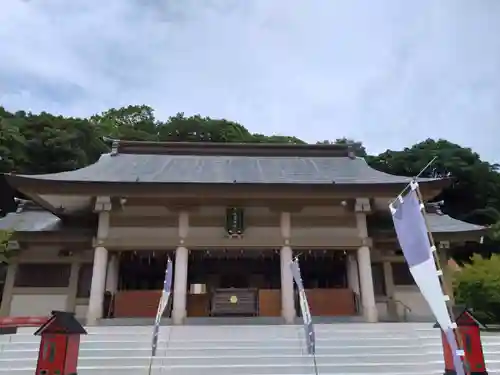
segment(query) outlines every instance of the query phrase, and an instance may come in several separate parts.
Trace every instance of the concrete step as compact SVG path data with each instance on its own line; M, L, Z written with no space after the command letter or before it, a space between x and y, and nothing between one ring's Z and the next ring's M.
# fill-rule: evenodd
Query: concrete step
M231 374L240 375L267 375L276 374L297 375L301 374L306 375L310 375L314 374L314 366L265 365L223 366L213 366L209 367L197 366L163 366L156 364L154 374L170 374L193 375L202 373L208 375L214 375L218 374L227 375ZM392 374L420 375L425 374L442 374L443 371L442 364L433 364L409 363L404 366L398 365L389 365L378 362L364 365L354 364L339 365L337 364L318 364L318 370L321 375L345 374L354 375L367 374L383 374L387 375ZM90 375L107 374L113 375L124 374L129 375L147 373L147 366L142 366L134 367L117 365L112 367L92 366L79 367L79 375L84 374ZM34 371L34 366L29 368L20 368L14 369L0 368L0 375L7 375L11 374L20 375L32 375ZM488 368L490 375L500 375L500 366L496 363L494 367L490 366Z
M280 317L223 317L188 317L184 323L187 327L198 326L227 326L231 325L244 326L277 326L284 325L284 319ZM115 318L113 319L103 319L99 321L99 327L125 326L150 326L155 323L153 318ZM333 317L319 317L315 316L311 318L315 324L366 324L363 317L359 316ZM162 318L162 324L167 325L171 325L173 321L169 318ZM302 324L301 318L297 317L294 322L296 324Z
M278 347L288 347L293 346L302 347L304 344L304 336L291 339L275 339L270 337L257 339L236 338L230 339L199 339L173 340L163 337L159 337L159 346L167 346L172 349L193 348L209 348L226 347L243 348L260 346L269 348ZM374 338L356 339L351 338L323 339L316 339L317 347L328 346L336 347L341 346L357 347L355 346L397 346L418 345L427 344L417 339L409 338L372 337ZM134 338L132 337L125 337L121 338L112 336L103 335L97 339L89 341L82 341L81 348L118 348L131 346L136 348L151 347L151 336ZM8 343L3 343L3 345L19 349L26 349L38 347L40 341L22 341L18 338ZM439 339L434 339L428 343L440 343Z
M160 334L159 341L159 345L167 345L172 348L203 347L207 348L223 346L242 347L255 346L256 342L260 345L276 347L277 346L289 346L294 343L304 343L304 335L293 338L282 339L270 337L258 338L248 338L239 336L235 338L227 339L212 338L208 339L179 339L173 340ZM391 337L379 337L355 338L349 337L327 338L329 339L319 338L316 341L318 346L379 346L382 344L388 346L429 345L441 345L441 339L438 337L430 338L414 337L408 336L399 338ZM129 345L136 347L147 347L151 345L151 335L145 335L137 337L126 335L119 336L113 335L98 335L91 340L82 340L81 347L94 347L97 345L103 345L107 346L116 344L120 347L125 347ZM9 340L3 340L0 345L6 345L14 347L21 347L24 345L28 347L34 347L38 346L40 341L29 338L16 337L14 336ZM485 346L496 346L500 345L500 337L494 337L484 338L482 341Z
M357 332L370 333L382 333L419 332L440 332L430 325L394 324L363 324L359 325L353 324L323 324L315 325L315 329L318 334L325 333L353 333ZM200 331L209 333L211 332L232 334L236 330L248 333L254 333L271 332L275 333L284 332L292 332L300 330L304 327L300 324L298 325L257 326L179 326L161 326L161 330L170 330L188 335L191 334L198 335ZM119 333L123 332L136 333L150 333L152 329L152 325L147 326L124 326L102 327L86 327L87 331L90 335L96 333L100 334L105 333ZM17 334L26 334L30 335L34 333L35 328L20 328Z
M259 338L249 338L238 336L237 338L223 339L216 338L204 339L179 339L173 340L160 334L159 341L160 344L165 343L172 347L196 347L201 345L205 347L216 347L221 345L221 343L228 343L228 346L254 346L255 343L263 343L267 342L274 346L287 346L291 343L304 340L304 335L293 338L282 339L266 336ZM441 337L416 337L407 336L406 338L384 337L356 338L346 337L330 338L326 339L321 337L316 340L319 346L344 346L349 345L354 346L373 345L379 345L382 340L385 345L391 346L402 345L441 345ZM82 340L82 347L111 343L119 343L128 344L133 343L136 347L151 346L151 335L135 337L128 335L97 335L90 340ZM15 346L24 344L37 346L40 340L35 340L29 337L17 337L13 336L9 339L4 339L0 345L11 345ZM485 337L481 340L485 346L496 346L500 345L500 336L496 337Z
M160 355L176 357L190 356L194 357L215 356L225 355L229 357L244 356L263 356L267 355L284 356L293 356L305 354L306 350L303 346L296 345L284 347L263 348L259 346L244 348L237 348L230 346L221 346L213 348L172 348L162 345L157 348L157 353ZM358 353L365 353L385 355L399 354L402 355L410 355L414 353L416 349L441 356L442 350L440 345L430 346L418 346L413 345L403 346L364 346L363 345L350 347L340 346L320 346L316 349L318 355L354 355ZM81 347L80 352L80 358L87 357L113 357L148 356L151 352L151 346L134 347L133 343L127 346L115 346L108 348L100 346L96 348ZM26 358L31 356L35 357L38 352L38 346L33 346L28 349L20 349L7 346L0 353L0 358ZM498 352L485 350L485 355L495 354Z
M313 359L305 353L304 331L302 326L279 325L257 326L161 326L158 349L152 374L193 375L272 375L314 375ZM317 338L317 363L320 375L367 375L371 374L400 375L442 374L443 365L440 332L426 324L320 324L315 327ZM89 334L82 337L79 366L79 375L127 375L146 374L151 350L152 327L127 326L123 327L88 327ZM17 335L0 336L0 375L33 375L35 367L40 338L33 336L34 329L21 329ZM500 372L500 335L483 334L485 356L491 375Z
M197 375L201 374L208 375L251 375L304 374L311 375L315 373L314 365L312 363L301 365L263 365L259 364L249 365L221 365L208 367L200 366L155 366L154 374ZM362 373L371 374L404 373L411 371L415 374L421 375L439 371L439 368L433 367L428 365L414 364L409 366L395 365L386 365L379 363L375 363L362 365L353 363L340 365L334 364L325 364L318 367L318 373L322 374L351 374ZM80 367L78 371L79 375L96 375L100 374L119 375L117 374L136 375L145 372L148 368L144 366L131 367L129 366L116 366L110 367L95 366L91 367ZM2 368L0 374L32 375L35 368L27 368L14 370Z
M78 371L78 375L130 375L147 374L147 369L141 368L85 368ZM321 375L372 375L376 374L393 375L423 375L419 370L411 371L399 372L387 372L381 371L374 373L370 372L328 373L322 372ZM0 369L0 375L33 375L33 369L4 370ZM154 367L152 369L151 375L175 375L175 369L170 369ZM286 373L286 375L315 375L314 369L307 369L307 372L299 372L295 370L291 372ZM258 374L251 372L235 372L234 375L273 375L277 374L272 372ZM442 375L442 370L431 370L424 375ZM500 375L500 373L490 372L490 375Z
M236 336L245 340L260 340L264 337L277 340L296 339L304 336L304 329L302 328L288 331L267 332L263 331L259 332L248 332L237 330L230 332L205 331L201 330L197 333L177 331L173 329L160 330L160 337L171 341L184 340L198 340L203 337L211 339L207 341L228 340L234 341ZM348 338L352 340L377 339L383 338L392 339L408 339L408 337L417 337L435 339L441 337L437 334L429 335L422 334L418 335L413 332L385 332L355 331L321 332L315 331L317 340L334 340ZM152 333L152 329L146 332L127 331L117 332L97 332L82 336L81 341L85 342L101 340L104 335L108 341L120 340L141 341L150 340ZM30 334L19 333L11 336L5 335L0 337L0 342L39 342L39 338Z
M270 354L257 356L230 356L226 355L208 356L199 357L190 355L180 357L165 353L160 352L154 359L154 363L164 363L170 366L194 366L211 367L223 364L230 366L250 366L256 363L263 365L284 365L297 366L311 363L312 357L305 355L291 355L287 356ZM371 354L359 352L355 354L331 355L317 355L316 360L318 365L333 363L337 365L354 363L361 364L380 362L393 365L405 363L407 361L423 363L428 362L436 362L440 363L442 355L438 354ZM83 367L90 366L100 366L107 367L117 365L134 367L139 366L148 366L150 359L149 355L143 356L128 356L120 355L115 357L103 356L89 357L84 355L79 358L79 365ZM0 358L0 368L21 368L34 366L37 357L28 357L26 358L12 358L8 359Z

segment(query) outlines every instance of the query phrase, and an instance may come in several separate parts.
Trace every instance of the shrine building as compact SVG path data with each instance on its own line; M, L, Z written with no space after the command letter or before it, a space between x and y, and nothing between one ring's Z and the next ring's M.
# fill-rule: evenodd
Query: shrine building
M223 319L230 316L275 318L291 324L301 312L289 265L293 257L298 256L312 315L316 317L354 319L370 322L432 319L432 314L414 283L397 243L388 205L411 180L377 171L343 145L170 143L115 141L111 153L102 155L96 163L78 170L44 175L5 175L9 184L27 198L17 209L0 220L0 229L13 231L9 264L0 266L1 316L45 316L53 310L72 311L89 325L96 324L102 319L151 317L155 315L164 279L167 257L174 263L173 299L167 310L174 324L188 323L191 318L210 317ZM485 228L456 220L429 206L428 223L438 246L439 257L444 266L455 246L481 239ZM432 199L450 182L446 179L423 179L418 180L425 200Z

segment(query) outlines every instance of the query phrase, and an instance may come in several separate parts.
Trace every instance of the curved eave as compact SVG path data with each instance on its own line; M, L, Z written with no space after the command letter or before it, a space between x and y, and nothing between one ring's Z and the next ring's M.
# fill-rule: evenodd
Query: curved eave
M75 250L74 244L78 243L90 245L95 231L93 228L79 225L77 229L65 226L60 218L47 211L37 209L11 213L0 219L0 230L13 231L12 239L19 242L52 244L73 243L71 249Z
M433 231L433 233L438 234L443 234L443 235L456 233L463 234L468 234L474 236L474 235L481 236L487 234L488 227L487 229L486 227L484 228L471 230L453 231Z
M62 228L62 222L60 218L47 211L37 210L38 211L13 212L0 219L0 230L6 230L16 232L47 232L60 231Z
M431 229L433 233L440 233L444 234L449 233L479 233L483 234L487 231L486 227L470 223L456 219L448 215L442 214L434 214L430 213L426 215L428 224Z
M481 226L464 222L450 217L446 215L442 215L447 219L443 220L447 225L441 228L438 224L432 231L432 232L438 240L461 241L480 241L482 237L487 235L488 228Z
M252 189L268 189L277 188L299 190L321 189L325 191L340 190L349 190L359 188L364 190L366 195L366 189L385 190L399 192L407 186L406 182L374 182L363 181L351 183L334 182L330 184L320 183L238 183L194 183L149 182L135 181L137 182L124 181L89 181L67 180L54 180L49 178L50 175L38 176L5 174L6 179L12 187L23 192L27 191L42 194L78 194L85 193L89 190L98 191L105 193L115 193L131 191L139 189L151 191L168 189L177 190L183 188L192 189L207 188ZM426 179L418 182L423 190L441 190L451 184L449 179Z
M487 228L480 230L459 231L455 232L433 232L434 237L436 241L443 241L458 242L458 243L466 241L476 242L480 242L482 238L487 235Z
M488 228L481 226L469 223L456 219L444 214L428 213L426 216L428 227L436 241L446 241L455 242L472 241L479 242L483 236L487 235ZM386 226L378 229L372 221L373 227L371 227L370 235L377 239L378 241L385 242L397 241L396 234L393 226L390 227Z
M488 228L484 227L476 229L469 229L452 231L440 230L433 230L432 233L437 234L445 235L450 234L462 234L474 236L479 236L479 237L487 234L487 232Z

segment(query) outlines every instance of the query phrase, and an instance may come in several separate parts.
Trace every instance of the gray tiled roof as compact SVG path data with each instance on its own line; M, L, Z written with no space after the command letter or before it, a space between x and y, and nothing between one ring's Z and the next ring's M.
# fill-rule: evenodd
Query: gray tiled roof
M428 224L430 228L433 233L443 233L462 232L479 231L483 231L487 229L485 227L469 223L455 219L447 215L434 213L430 213L426 215Z
M174 183L211 183L226 184L240 183L275 184L357 184L408 183L411 178L391 175L372 169L363 158L335 157L310 157L264 156L174 155L162 154L104 154L95 164L74 171L43 175L25 176L30 178L66 181L125 182ZM426 181L435 179L420 179Z
M41 210L29 210L29 211L13 212L0 219L0 230L7 230L27 232L52 231L57 231L61 229L62 225L61 221L58 217L47 211Z

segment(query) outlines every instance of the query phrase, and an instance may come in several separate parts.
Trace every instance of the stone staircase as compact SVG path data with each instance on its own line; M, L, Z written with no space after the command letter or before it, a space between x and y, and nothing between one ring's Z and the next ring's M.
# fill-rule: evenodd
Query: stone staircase
M260 325L200 326L165 326L161 328L157 356L154 360L152 374L193 375L266 375L277 374L300 375L314 375L315 371L313 358L306 354L303 327L299 325ZM348 374L422 375L429 374L443 374L443 369L440 336L438 330L430 328L431 324L413 323L384 323L374 324L352 323L316 324L317 346L316 361L319 375ZM151 344L151 326L107 326L88 328L89 335L83 337L80 352L79 375L130 375L147 374ZM0 375L34 375L39 339L32 335L34 329L20 329L17 335L0 335ZM484 334L483 339L487 364L491 375L500 375L500 335Z

